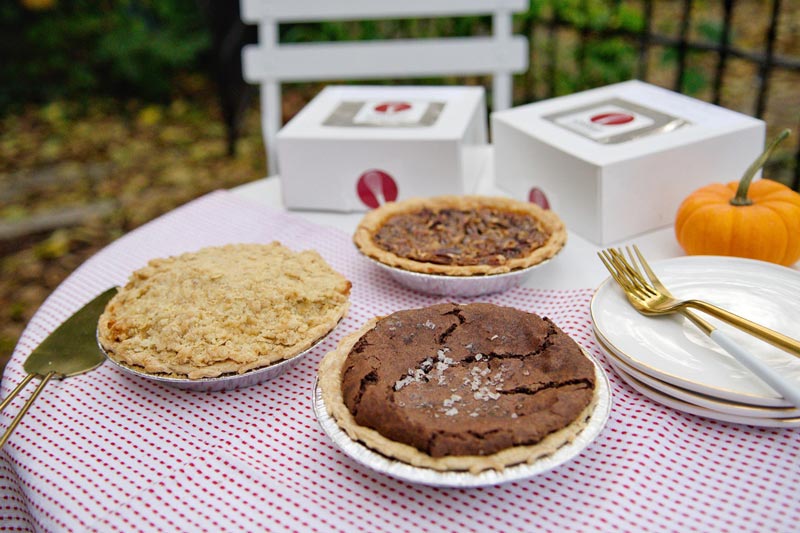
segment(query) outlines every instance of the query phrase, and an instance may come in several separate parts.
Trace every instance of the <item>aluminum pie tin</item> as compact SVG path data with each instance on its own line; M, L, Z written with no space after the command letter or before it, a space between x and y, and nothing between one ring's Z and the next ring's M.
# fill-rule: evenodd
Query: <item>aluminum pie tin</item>
M381 454L352 439L337 423L327 410L318 381L315 381L313 392L313 409L318 422L323 431L341 451L358 463L380 473L409 482L438 487L463 488L489 486L526 479L546 472L570 460L581 453L585 448L599 436L609 417L612 403L609 381L605 372L595 359L584 350L584 353L594 365L597 388L597 402L586 426L572 441L564 444L554 452L532 462L506 467L502 471L488 470L475 474L465 471L438 471L433 469L413 466Z
M529 267L498 274L463 276L453 276L438 274L419 273L387 265L371 257L361 254L389 274L396 282L415 291L429 294L468 297L503 292L519 286L525 283L536 269L549 262L551 258Z
M165 374L156 374L148 373L115 360L109 355L98 340L99 349L105 355L107 360L124 373L128 375L180 389L204 392L211 392L224 391L245 388L276 378L295 366L325 339L332 331L317 340L309 348L290 358L277 362L265 367L256 369L240 374L224 374L220 376L194 379L177 377Z

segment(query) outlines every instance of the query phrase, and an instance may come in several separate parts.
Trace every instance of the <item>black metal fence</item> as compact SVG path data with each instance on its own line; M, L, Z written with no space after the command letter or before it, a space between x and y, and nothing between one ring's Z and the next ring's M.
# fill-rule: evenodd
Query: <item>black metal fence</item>
M634 78L643 80L766 120L771 133L788 126L797 133L792 137L793 146L784 146L770 162L768 175L800 191L800 35L800 1L794 0L532 0L529 11L516 17L517 32L528 36L532 60L528 72L515 77L515 103L520 104ZM237 2L210 3L228 14L216 14L216 49L220 67L221 99L233 150L243 103L250 94L242 88L239 48L230 44L251 42L256 38L254 28L243 26L239 20ZM442 25L405 26L397 20L391 36L426 37L415 33L442 31ZM492 21L487 18L476 18L447 26L444 31L481 32ZM326 31L323 26L318 33L324 41L326 35L347 33ZM314 38L314 31L304 27L303 39ZM282 39L292 40L293 31L281 31ZM348 22L349 28L357 39L362 32ZM738 36L750 32L746 43Z
M702 65L706 88L703 98L715 104L731 107L731 102L724 101L723 94L727 86L737 83L748 98L739 98L735 106L739 111L767 120L773 130L791 127L795 132L793 149L785 148L781 156L773 162L771 170L796 190L800 190L800 48L800 2L775 0L756 2L721 0L717 2L686 0L666 1L646 0L631 2L607 1L606 22L594 25L589 17L572 16L565 2L539 2L550 6L523 20L522 31L530 38L532 63L523 85L525 89L521 97L528 102L559 95L559 50L567 39L574 48L577 84L574 88L580 90L598 86L598 80L587 75L591 48L599 43L617 39L635 51L635 65L629 65L628 74L644 81L653 81L655 69L660 72L656 83L679 92L691 94L700 91L688 79L693 61ZM755 4L763 18L759 20L739 20L738 24L756 25L762 32L760 42L750 42L746 48L733 42L732 37L739 29L734 20L735 10L746 3L752 12ZM693 16L699 7L717 3L719 19L703 39L693 36ZM656 5L667 6L677 18L672 25L676 31L667 34L654 26ZM786 92L793 107L768 110L771 94L778 90ZM740 79L728 70L733 60L751 65L755 71L752 78ZM787 52L778 51L779 28L790 34L786 39L797 46ZM789 81L779 88L774 87L773 78L789 73ZM661 58L670 57L669 66L665 60L653 69L654 50L660 50ZM585 14L589 11L591 2L586 0L577 3ZM626 24L624 10L641 16L629 18ZM779 120L784 124L771 124L769 118ZM620 53L607 60L619 59ZM671 72L671 79L663 74Z

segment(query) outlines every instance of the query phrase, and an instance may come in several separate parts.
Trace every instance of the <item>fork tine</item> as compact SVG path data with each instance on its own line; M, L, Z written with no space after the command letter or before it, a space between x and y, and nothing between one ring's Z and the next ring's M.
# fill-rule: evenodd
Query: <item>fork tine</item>
M632 251L631 247L627 246L626 245L625 250L627 254L629 263L634 270L645 280L645 275L639 267L637 260Z
M637 246L633 244L633 248L637 256L639 261L651 282L656 289L666 294L670 294L666 288L662 283L650 266Z
M650 281L643 270L639 265L639 262L633 252L631 247L626 246L624 251L627 253L628 259L627 260L632 270L634 270L638 276L638 278L642 280L649 288L653 287L657 289L657 286L654 284L651 285Z
M635 288L631 283L628 276L618 268L610 254L608 250L603 250L602 252L598 252L598 255L605 266L615 280L626 292L633 290Z
M612 277L616 282L624 288L627 286L627 282L621 277L617 270L606 257L604 254L607 251L598 252L598 256Z
M654 289L635 267L630 264L621 251L612 248L610 250L610 254L618 270L630 280L631 284L635 287L644 295L655 295Z
M618 259L618 252L612 248L598 253L599 257L611 274L612 276L623 289L628 294L641 299L647 297L647 293L644 289L643 282L635 277L630 271L626 264Z

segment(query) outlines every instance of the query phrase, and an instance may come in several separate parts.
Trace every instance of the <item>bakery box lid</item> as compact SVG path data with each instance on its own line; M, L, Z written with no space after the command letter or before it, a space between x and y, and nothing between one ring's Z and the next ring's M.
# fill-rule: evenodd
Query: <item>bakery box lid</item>
M763 126L762 121L737 112L637 80L624 82L493 113L492 121L501 121L543 142L591 163L605 165L689 144L737 130Z
M457 140L462 138L477 112L484 104L484 87L448 86L329 86L324 89L279 131L278 138L357 139Z

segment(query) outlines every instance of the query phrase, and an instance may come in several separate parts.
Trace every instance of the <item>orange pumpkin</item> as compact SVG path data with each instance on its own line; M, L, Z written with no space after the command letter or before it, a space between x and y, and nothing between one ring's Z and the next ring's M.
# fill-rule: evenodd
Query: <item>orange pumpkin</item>
M785 130L776 138L759 158L750 166L740 182L708 185L690 194L678 208L675 225L676 238L688 255L714 255L735 256L762 260L785 265L792 265L800 259L800 194L780 183L768 179L764 179L751 183L754 175L763 165L779 142L787 137L790 130Z

